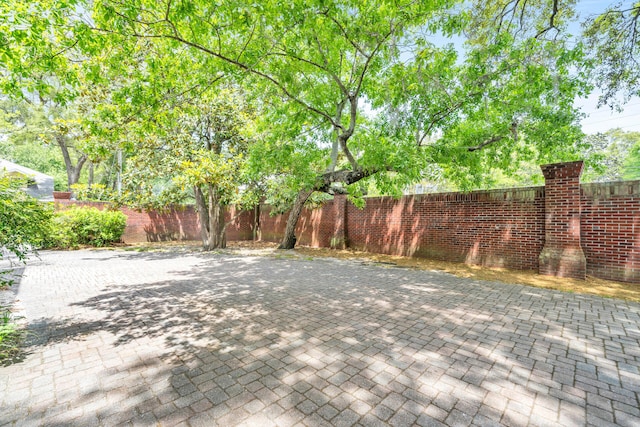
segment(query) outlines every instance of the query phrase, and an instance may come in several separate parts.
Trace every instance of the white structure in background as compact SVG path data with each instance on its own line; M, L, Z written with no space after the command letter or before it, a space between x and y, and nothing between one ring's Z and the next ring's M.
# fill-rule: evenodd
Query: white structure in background
M10 175L20 176L28 179L29 184L25 189L26 192L33 197L45 201L53 201L54 178L50 176L33 170L28 168L0 158L0 171L5 171Z

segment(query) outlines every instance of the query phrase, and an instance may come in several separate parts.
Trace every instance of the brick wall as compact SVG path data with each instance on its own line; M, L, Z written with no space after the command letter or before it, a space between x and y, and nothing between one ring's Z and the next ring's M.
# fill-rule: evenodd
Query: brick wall
M150 242L180 240L186 241L193 240L200 240L200 226L194 206L178 206L159 211L154 210L146 211L140 211L124 207L120 209L127 217L127 224L122 239L125 243ZM251 240L253 236L253 224L254 212L241 212L227 228L227 240ZM63 200L56 200L56 204L59 209L71 206L89 206L103 210L110 205L104 202L90 202ZM226 216L227 221L236 215L235 209L231 209Z
M536 188L471 192L467 194L453 193L409 196L400 199L384 198L370 198L362 211L349 204L347 212L347 239L350 247L373 252L397 255L415 256L484 265L518 269L538 269L538 256L543 246L544 190Z
M227 226L226 233L226 237L227 241L233 241L254 240L255 232L255 219L257 214L259 214L259 209L247 211L239 212L233 207L228 210L225 216L225 221L229 222L233 217L233 221Z
M422 257L525 270L539 270L542 274L582 278L586 275L640 284L640 181L610 183L580 184L581 161L561 164L542 166L547 177L545 187L407 196L397 199L386 197L368 198L366 207L361 210L348 203L343 210L344 196L339 196L319 209L304 210L296 231L298 242L317 247L342 247L335 243L342 240L345 246L369 252ZM278 242L283 237L287 215L268 216L269 206L261 206L261 231L264 240Z
M538 270L538 257L544 245L544 187L471 192L466 194L453 193L406 196L399 199L388 197L367 198L365 209L359 209L347 202L343 196L337 196L320 208L312 210L304 209L296 230L297 242L316 247L341 247L335 243L343 239L344 245L354 249L383 254L411 256L525 270ZM261 224L262 240L278 242L282 239L287 219L286 215L269 216L269 206L261 206ZM344 227L340 227L336 218L336 205L346 203Z
M296 229L297 243L315 247L352 248L378 253L413 256L524 270L538 270L542 273L568 277L583 277L587 274L608 279L640 283L640 181L580 185L581 161L542 166L546 179L545 187L407 196L397 199L386 197L368 198L366 207L361 210L348 203L344 196L337 196L316 210L304 209ZM165 212L138 212L123 207L123 211L129 218L124 237L125 242L170 240L200 240L199 225L193 207L169 209ZM270 206L262 204L256 211L243 212L238 215L231 209L226 218L236 217L227 230L227 240L251 240L255 238L279 243L284 233L288 215L270 215ZM80 204L103 208L105 204L62 201L59 205ZM257 218L260 227L254 230Z
M544 188L535 188L471 192L467 194L454 193L408 196L397 199L388 197L368 198L365 208L361 210L346 201L344 196L337 196L322 207L314 210L304 210L296 231L298 242L316 247L347 247L371 252L395 255L415 256L518 269L538 269L538 256L544 244ZM261 231L263 240L278 242L282 238L287 219L286 215L268 216L269 206L262 206ZM344 227L335 217L341 206L344 206Z
M581 207L580 178L583 168L583 161L546 165L541 166L545 181L545 227L544 247L539 257L539 273L549 275L584 279L586 274L586 259L581 244L581 230L580 223Z
M640 283L640 181L585 184L581 186L581 203L582 209L580 222L582 238L582 245L587 261L587 274L597 277L630 282Z
M314 247L335 247L332 243L336 229L336 217L335 200L330 200L324 204L321 208L312 210L308 209L303 209L296 228L297 243ZM271 207L263 203L260 207L260 232L262 241L275 242L280 242L284 234L288 215L286 214L270 216Z

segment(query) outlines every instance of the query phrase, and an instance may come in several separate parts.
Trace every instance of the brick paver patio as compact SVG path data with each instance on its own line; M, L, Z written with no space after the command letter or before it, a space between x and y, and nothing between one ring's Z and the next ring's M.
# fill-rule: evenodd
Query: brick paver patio
M469 280L437 272L419 271L329 259L169 252L77 251L44 253L27 267L16 296L16 305L34 333L28 354L23 361L0 369L0 425L91 426L95 425L284 426L535 425L640 425L640 304L518 286Z

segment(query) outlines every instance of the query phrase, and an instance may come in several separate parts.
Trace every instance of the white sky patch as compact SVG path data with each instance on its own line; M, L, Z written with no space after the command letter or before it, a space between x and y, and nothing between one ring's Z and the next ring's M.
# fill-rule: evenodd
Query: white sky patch
M611 129L619 128L627 132L640 132L640 98L635 97L623 106L624 110L620 112L612 109L607 106L597 107L598 101L599 93L593 93L588 98L576 100L576 103L587 116L582 121L582 128L585 133L589 134L593 134Z

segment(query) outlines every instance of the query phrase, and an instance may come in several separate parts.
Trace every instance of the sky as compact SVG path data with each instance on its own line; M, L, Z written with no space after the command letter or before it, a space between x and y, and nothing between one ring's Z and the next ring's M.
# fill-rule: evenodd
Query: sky
M597 109L598 94L592 94L588 99L578 99L576 103L587 116L582 121L582 128L585 133L592 134L606 131L613 128L620 128L625 131L630 132L640 132L640 98L636 97L632 98L624 107L623 112L612 111L609 107L605 106Z
M614 111L609 107L605 106L597 108L599 93L593 93L588 98L576 100L576 105L581 107L583 113L588 114L582 121L582 128L585 133L590 134L606 131L615 128L620 128L625 131L631 131L640 132L640 97L631 98L624 106L624 110L620 112ZM601 0L578 0L576 9L579 14L578 19L581 21L588 16L600 14L605 10L607 6L618 2ZM626 0L622 3L633 3L629 0ZM579 29L576 23L576 29Z

